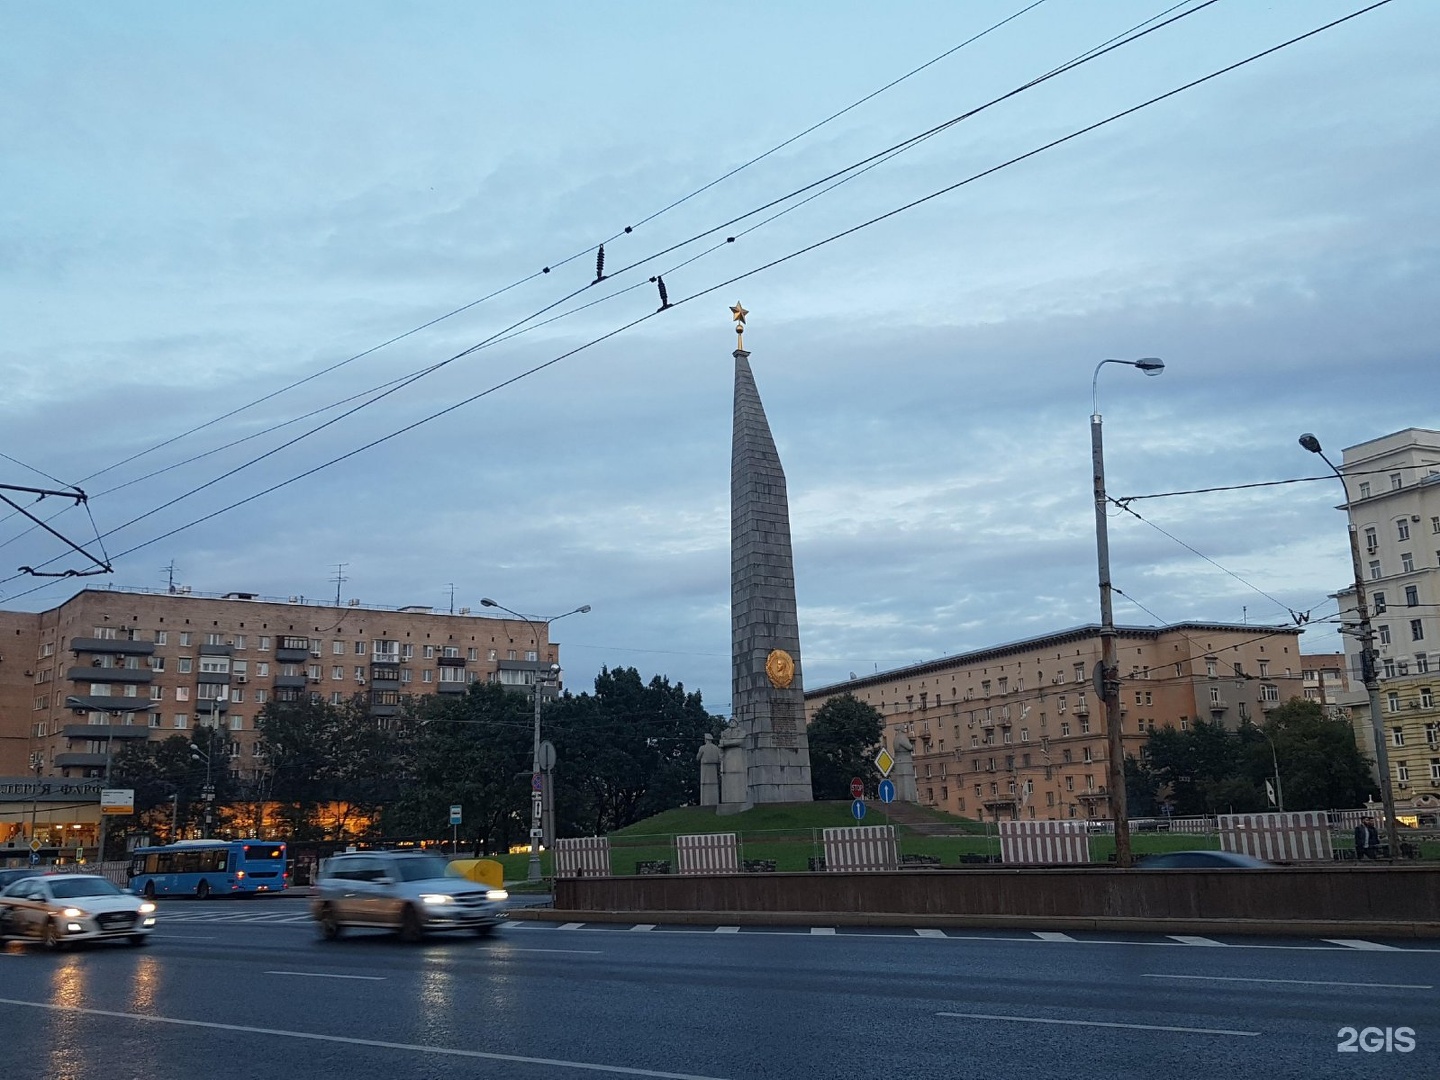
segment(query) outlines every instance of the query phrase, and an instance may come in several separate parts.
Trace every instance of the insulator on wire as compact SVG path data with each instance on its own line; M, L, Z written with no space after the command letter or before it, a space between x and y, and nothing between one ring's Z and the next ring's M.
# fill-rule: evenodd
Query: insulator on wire
M604 279L604 262L605 258L604 245L600 244L597 254L595 283Z
M662 276L658 276L654 279L657 284L661 305L660 310L668 309L671 305L668 299L668 294Z

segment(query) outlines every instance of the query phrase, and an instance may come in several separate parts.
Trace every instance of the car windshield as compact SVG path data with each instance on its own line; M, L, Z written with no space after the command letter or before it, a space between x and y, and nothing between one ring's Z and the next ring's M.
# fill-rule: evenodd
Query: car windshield
M395 872L401 881L419 881L436 879L446 877L448 864L445 859L429 856L396 859Z
M91 896L107 896L120 894L121 890L104 879L92 877L67 878L52 879L50 886L51 895L58 899Z

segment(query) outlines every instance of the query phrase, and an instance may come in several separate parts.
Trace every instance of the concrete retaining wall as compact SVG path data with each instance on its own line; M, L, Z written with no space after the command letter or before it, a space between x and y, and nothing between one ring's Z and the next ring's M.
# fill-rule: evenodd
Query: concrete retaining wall
M1394 866L1328 866L1229 870L1122 870L1102 867L1065 869L986 869L873 872L862 874L768 874L677 877L623 877L556 880L556 910L622 913L638 915L682 912L784 914L792 913L970 919L1141 920L1149 922L1222 920L1271 924L1357 922L1440 926L1440 867Z

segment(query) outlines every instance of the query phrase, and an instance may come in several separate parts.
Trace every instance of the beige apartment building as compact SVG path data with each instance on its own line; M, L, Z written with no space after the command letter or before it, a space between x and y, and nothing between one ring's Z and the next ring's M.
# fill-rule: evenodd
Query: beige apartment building
M876 708L885 719L887 747L901 731L912 740L919 802L956 814L990 820L1096 818L1108 816L1107 731L1104 707L1093 686L1093 671L1101 656L1099 625L1088 625L846 681L806 692L807 720L831 698L848 693ZM1117 642L1121 683L1121 717L1125 753L1138 756L1150 732L1169 724L1182 730L1199 718L1237 727L1303 692L1298 628L1189 622L1162 627L1119 627Z
M533 687L536 671L559 661L545 623L475 614L464 608L453 615L426 607L374 608L353 601L341 606L299 598L269 599L238 592L224 594L85 589L54 609L37 613L0 611L0 782L36 776L74 781L102 777L108 755L128 741L164 738L210 724L228 734L232 771L241 779L253 778L265 765L256 753L256 718L266 703L312 699L338 703L360 693L378 718L398 714L407 695L461 693L475 680Z
M1344 449L1341 468L1349 501L1341 506L1358 538L1374 635L1381 710L1395 800L1398 811L1440 809L1440 577L1440 431L1410 428ZM1368 697L1363 686L1354 587L1336 593L1347 632L1345 642L1352 719L1362 751L1374 758L1374 741Z
M1302 681L1304 698L1316 702L1328 710L1336 709L1349 699L1351 688L1347 672L1346 656L1342 653L1310 654L1302 654Z

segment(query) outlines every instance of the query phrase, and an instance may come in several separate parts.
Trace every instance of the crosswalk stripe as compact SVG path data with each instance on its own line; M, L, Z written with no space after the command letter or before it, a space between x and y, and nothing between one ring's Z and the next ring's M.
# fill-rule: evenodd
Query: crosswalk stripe
M716 933L740 933L740 926L720 926L716 928Z
M557 929L562 930L578 930L584 927L584 923L580 922L568 922L560 925Z
M1330 943L1353 949L1367 951L1400 951L1394 946L1358 939L1324 939Z
M1222 943L1207 937L1188 935L1166 935L1171 939L1183 944L1199 946L1222 947L1227 947Z
M810 930L811 935L835 935L837 930L833 927L812 927Z
M656 929L656 924L637 924L629 928L633 931L650 931Z
M1032 933L1041 940L1056 942L1074 942L1076 939L1066 933L1060 932L1034 931Z
M914 932L920 937L937 938L945 938L947 936L943 930L930 928L916 928Z

